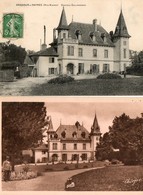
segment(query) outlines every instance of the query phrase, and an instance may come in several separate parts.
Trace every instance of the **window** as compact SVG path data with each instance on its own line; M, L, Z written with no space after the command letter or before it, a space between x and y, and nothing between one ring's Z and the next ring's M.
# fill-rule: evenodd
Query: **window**
M96 137L96 141L100 140L99 139L99 137Z
M46 151L42 151L42 154L46 154Z
M63 144L63 150L66 150L66 144Z
M54 74L55 73L55 69L53 68L49 68L49 75Z
M67 154L62 154L62 161L67 161Z
M109 64L103 64L103 72L106 73L104 72L109 72L110 71L109 66Z
M124 49L124 58L126 58L126 49Z
M104 58L108 58L108 50L104 50Z
M86 135L86 133L84 132L82 132L81 135L84 139Z
M72 134L73 138L77 138L77 133L74 131Z
M126 45L126 41L123 41L123 45L125 46Z
M66 38L66 33L63 33L63 38Z
M93 57L97 57L97 49L93 49Z
M68 54L66 55L70 56L74 56L74 46L68 46Z
M49 63L54 63L54 58L53 57L49 57Z
M61 134L61 135L64 139L66 136L66 132L64 130Z
M77 144L74 144L74 150L77 150Z
M82 160L83 162L83 160L87 160L87 154L85 153L84 152L81 156Z
M57 150L57 143L53 143L53 150Z
M83 50L84 49L80 48L78 50L78 56L81 57L83 56Z
M84 63L79 63L78 66L78 74L84 74Z
M58 137L58 135L56 134L54 134L54 138L57 139Z
M86 150L86 145L87 144L83 143L83 150Z

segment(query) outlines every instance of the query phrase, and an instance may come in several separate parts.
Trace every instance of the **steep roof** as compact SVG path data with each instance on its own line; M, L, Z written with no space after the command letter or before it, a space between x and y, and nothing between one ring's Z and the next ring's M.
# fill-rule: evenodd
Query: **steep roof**
M57 28L57 30L68 30L68 26L65 12L64 8L63 8L60 20L59 24Z
M83 140L90 141L89 134L89 133L85 128L84 126L79 125L78 127L75 125L60 125L57 130L56 132L58 136L58 138L62 139L63 140L79 140L77 141ZM65 134L65 138L63 138L62 134L64 131L66 135ZM84 133L84 137L83 135Z
M35 52L36 53L29 55L32 56L58 56L58 54L55 49L54 47L50 47L43 50L39 50L41 51Z
M121 10L118 20L115 31L114 36L115 37L123 37L130 38L130 36L128 32L124 17L122 11L123 10Z
M34 65L34 63L31 58L27 55L26 56L24 62L25 63L23 64Z
M48 123L48 131L54 131L53 126L53 125L52 121L51 116L49 116L47 117Z
M44 144L43 144L35 148L33 149L35 150L46 150L47 152L48 149L46 145Z
M91 128L91 134L101 134L100 129L97 118L96 113L95 114L95 115L92 127Z
M95 45L104 46L108 46L113 47L114 45L109 34L101 25L97 25L97 30L98 31L94 32L94 24L90 24L75 22L71 22L69 25L69 35L70 35L72 39L77 39L76 35L76 31L79 31L81 34L81 40L79 40L79 43L82 44ZM94 33L96 37L96 41L93 41L90 36L90 34L93 34ZM102 35L106 37L106 41L103 40Z

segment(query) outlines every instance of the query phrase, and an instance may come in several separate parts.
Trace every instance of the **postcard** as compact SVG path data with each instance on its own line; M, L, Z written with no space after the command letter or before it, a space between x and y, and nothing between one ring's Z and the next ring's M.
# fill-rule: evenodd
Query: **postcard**
M78 193L82 192L96 194L105 193L126 193L125 192L140 194L143 188L142 149L142 144L143 130L142 132L143 116L142 110L143 104L143 98L104 98L91 97L81 98L65 98L61 97L57 99L52 97L46 98L36 98L31 97L19 98L11 98L3 98L1 102L2 134L2 181L1 185L3 194L29 191L33 194L38 193L42 194L49 193L57 194L61 192L65 194L70 191Z
M142 68L143 60L142 44L141 37L143 33L142 22L143 14L142 12L143 2L139 0L126 0L122 1L106 0L61 0L14 0L9 2L9 0L1 0L0 23L1 39L0 44L0 80L1 96L48 96L52 95L57 96L61 95L66 96L73 96L82 95L97 96L112 95L116 96L121 95L143 95L142 88L143 80L142 78L143 72Z

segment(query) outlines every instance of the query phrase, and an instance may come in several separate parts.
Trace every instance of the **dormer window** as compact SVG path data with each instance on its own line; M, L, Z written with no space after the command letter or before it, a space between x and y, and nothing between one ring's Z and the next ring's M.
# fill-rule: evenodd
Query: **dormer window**
M83 132L81 134L82 138L85 138L86 134L87 133Z
M64 130L61 134L62 137L65 138L66 138L66 132Z
M103 33L101 35L102 40L103 38L104 43L108 42L107 41L106 35L107 34Z
M82 34L80 30L77 30L76 33L75 33L78 40L81 40L81 36Z
M77 137L77 133L74 131L72 135L74 139L75 138Z
M58 135L56 134L54 134L54 138L57 139L58 137Z
M96 37L94 32L91 32L90 35L91 40L94 42L96 41Z

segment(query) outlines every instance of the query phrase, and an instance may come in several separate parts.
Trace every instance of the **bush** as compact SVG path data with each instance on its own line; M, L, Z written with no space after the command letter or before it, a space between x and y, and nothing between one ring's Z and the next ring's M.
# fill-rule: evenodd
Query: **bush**
M116 159L112 159L111 164L119 164L120 162L120 161Z
M25 180L35 178L37 177L37 172L30 171L26 173L27 172L22 171L24 172L11 172L10 180L12 181L19 180ZM2 181L4 176L2 173Z
M122 77L120 75L112 73L103 73L105 74L101 74L97 76L97 79L121 79Z
M84 166L82 167L84 168L88 168L88 166L86 165Z
M48 81L48 83L53 84L60 84L72 82L74 81L74 78L70 76L66 75L62 75L56 78L54 78Z
M70 167L66 166L65 165L64 170L69 170L69 168Z

